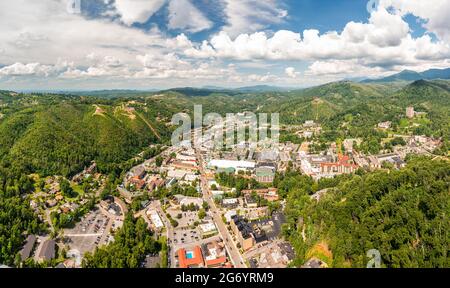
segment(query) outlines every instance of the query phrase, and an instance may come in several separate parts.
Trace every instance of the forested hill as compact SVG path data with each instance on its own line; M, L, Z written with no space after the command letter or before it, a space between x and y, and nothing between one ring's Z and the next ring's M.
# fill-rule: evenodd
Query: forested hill
M161 143L170 139L170 132L166 124L172 113L168 109L153 101L142 102L119 100L104 100L74 96L48 95L18 95L12 95L8 93L2 98L3 104L1 109L2 117L0 124L0 158L4 166L11 166L15 169L29 173L36 172L45 175L72 175L80 171L93 160L97 161L101 171L108 172L116 169L119 164L134 157L145 148L152 144Z
M450 263L449 251L450 211L449 185L450 181L450 165L448 161L435 161L425 158L411 160L406 168L399 171L381 171L360 175L346 176L330 181L324 181L318 185L301 176L288 176L279 183L279 187L288 192L286 215L289 223L284 229L285 234L295 246L297 254L297 265L302 265L307 260L313 257L319 258L332 267L365 267L368 260L366 255L369 250L376 249L381 253L381 267L399 268L404 267L449 267ZM319 202L309 197L323 187L328 189L325 195Z

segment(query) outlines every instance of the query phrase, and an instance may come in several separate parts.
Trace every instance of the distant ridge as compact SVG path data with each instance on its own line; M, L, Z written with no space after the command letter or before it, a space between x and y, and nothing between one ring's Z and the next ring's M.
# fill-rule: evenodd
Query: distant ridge
M362 83L383 83L387 82L406 81L410 82L420 80L448 79L450 79L450 67L445 69L432 69L421 72L418 72L410 70L405 70L399 73L386 77L378 79L366 79L360 82Z

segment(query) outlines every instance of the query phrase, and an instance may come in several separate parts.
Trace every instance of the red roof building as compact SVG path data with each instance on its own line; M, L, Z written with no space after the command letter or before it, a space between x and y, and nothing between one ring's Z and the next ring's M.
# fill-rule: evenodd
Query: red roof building
M178 250L179 269L180 268L193 268L202 267L204 266L204 262L201 249L198 245L191 251L187 251L183 248Z
M349 156L345 155L339 154L338 159L338 161L333 163L321 163L321 172L324 173L333 173L337 174L352 173L356 170L357 170L359 166L350 162L350 160Z

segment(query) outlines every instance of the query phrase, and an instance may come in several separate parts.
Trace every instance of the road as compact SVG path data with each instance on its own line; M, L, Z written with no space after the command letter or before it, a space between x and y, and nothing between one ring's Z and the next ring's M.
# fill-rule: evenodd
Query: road
M219 233L224 241L225 247L227 251L231 261L235 268L247 268L245 261L242 256L226 226L222 219L221 214L215 203L209 190L208 181L205 174L204 163L201 155L197 150L197 158L200 164L199 167L201 175L200 177L201 181L201 185L203 193L203 198L208 204L213 217L213 219L218 229Z
M161 218L164 223L166 229L166 233L167 241L172 240L175 238L174 233L174 229L171 224L169 220L161 207L161 205L159 201L153 201L150 207L151 207L157 211ZM168 245L168 267L171 268L176 268L176 263L175 252L176 252L171 243L167 243Z

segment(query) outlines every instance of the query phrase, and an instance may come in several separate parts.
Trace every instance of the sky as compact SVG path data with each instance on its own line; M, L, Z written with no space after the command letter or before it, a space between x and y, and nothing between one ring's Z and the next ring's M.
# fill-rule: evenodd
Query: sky
M0 89L20 90L165 89L175 87L201 87L206 86L237 87L257 85L274 85L288 87L306 87L334 81L363 77L378 78L405 70L423 71L432 68L450 68L450 0L216 0L17 0L12 1L0 1Z

